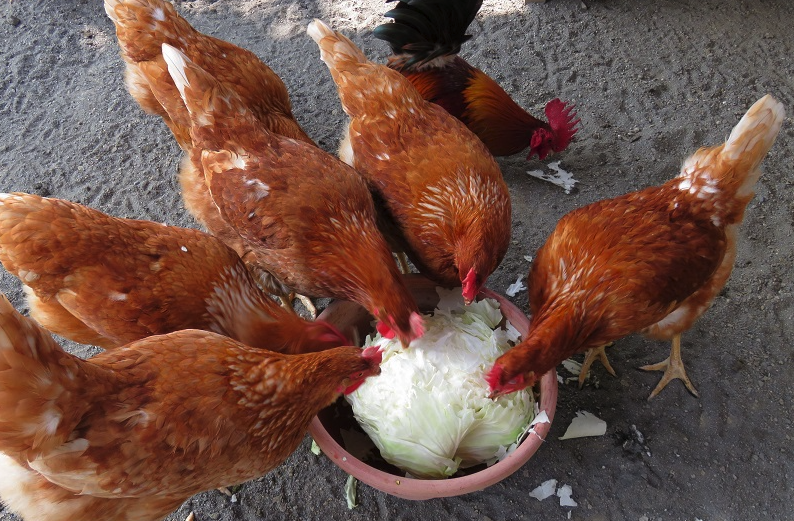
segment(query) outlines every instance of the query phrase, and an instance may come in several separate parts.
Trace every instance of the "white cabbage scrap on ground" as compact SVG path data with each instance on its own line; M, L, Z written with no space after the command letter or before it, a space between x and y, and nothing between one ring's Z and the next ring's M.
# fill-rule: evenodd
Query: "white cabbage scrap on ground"
M551 479L544 482L529 493L529 496L541 501L547 498L555 495L559 498L560 506L567 507L574 507L578 506L578 503L572 499L572 487L566 484L562 485L558 488L557 485L558 481L555 479Z
M570 194L572 190L578 181L574 178L572 174L560 167L560 161L556 161L548 164L548 167L555 173L547 172L541 169L537 170L527 171L527 174L533 177L552 183L563 188L566 194Z
M574 507L578 506L577 502L572 499L572 487L566 484L558 488L556 494L560 499L560 506L567 507Z
M353 475L349 475L346 482L345 487L345 495L348 509L351 510L357 506L358 506L357 499L357 480Z
M551 479L544 482L529 493L529 496L541 501L555 494L557 481L556 479Z
M605 421L586 411L578 411L575 418L574 418L563 436L558 439L562 440L593 436L601 436L605 434L607 425Z
M509 285L506 291L506 295L510 297L514 297L517 293L526 289L527 289L523 282L523 276L518 276L518 277L515 283Z

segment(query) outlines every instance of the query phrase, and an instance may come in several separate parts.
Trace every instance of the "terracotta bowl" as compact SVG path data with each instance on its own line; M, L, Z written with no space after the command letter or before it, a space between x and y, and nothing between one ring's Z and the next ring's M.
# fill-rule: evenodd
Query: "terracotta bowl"
M481 490L502 480L518 470L538 449L547 435L555 412L557 396L557 381L555 371L549 371L539 382L539 408L548 415L549 423L537 423L534 428L536 435L530 434L511 455L488 468L484 465L465 470L467 475L438 480L416 479L403 477L405 473L383 461L371 441L355 423L350 406L342 399L322 411L311 422L308 430L325 455L341 468L359 480L383 492L406 499L421 500L459 495ZM334 324L351 337L353 329L363 338L372 331L371 323L373 319L366 310L353 302L335 301L318 317ZM406 283L422 312L431 312L439 300L435 289L436 284L419 275L407 275ZM529 320L525 314L505 298L485 288L477 298L493 298L499 302L502 312L523 336L528 332ZM362 445L370 445L376 455L365 462L352 454L362 454ZM355 429L360 431L360 435L344 435Z

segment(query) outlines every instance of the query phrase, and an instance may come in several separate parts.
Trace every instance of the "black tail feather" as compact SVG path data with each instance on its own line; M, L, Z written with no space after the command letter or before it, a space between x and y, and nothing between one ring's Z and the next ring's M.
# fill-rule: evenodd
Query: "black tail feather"
M396 7L385 13L386 17L392 18L393 22L380 25L374 31L374 37L388 42L394 54L407 54L411 56L400 65L405 68L425 63L441 56L458 54L462 44L472 37L464 33L474 19L482 4L482 0L408 0L398 2Z

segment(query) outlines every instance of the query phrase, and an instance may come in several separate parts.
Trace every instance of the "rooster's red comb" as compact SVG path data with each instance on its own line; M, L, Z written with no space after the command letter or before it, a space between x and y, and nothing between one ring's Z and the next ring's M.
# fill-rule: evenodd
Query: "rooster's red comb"
M570 143L575 133L579 130L578 125L581 119L576 119L577 114L574 111L575 106L561 101L558 97L546 103L545 112L549 124L554 132L555 136L554 142L552 149L556 152L560 152L566 148Z

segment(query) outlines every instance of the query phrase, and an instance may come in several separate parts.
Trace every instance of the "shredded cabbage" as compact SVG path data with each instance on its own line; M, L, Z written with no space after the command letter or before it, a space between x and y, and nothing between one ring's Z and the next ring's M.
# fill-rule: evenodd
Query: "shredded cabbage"
M518 338L518 332L507 322L503 329L499 326L503 318L497 301L488 298L464 307L462 300L455 302L447 291L438 289L441 300L433 315L425 317L425 335L404 349L397 339L390 340L378 335L366 339L365 346L380 345L383 353L380 376L368 379L354 392L347 396L357 420L376 445L384 459L416 477L441 478L451 476L459 469L483 463L491 464L510 453L536 413L532 393L526 390L491 400L484 376L498 356L507 351Z

